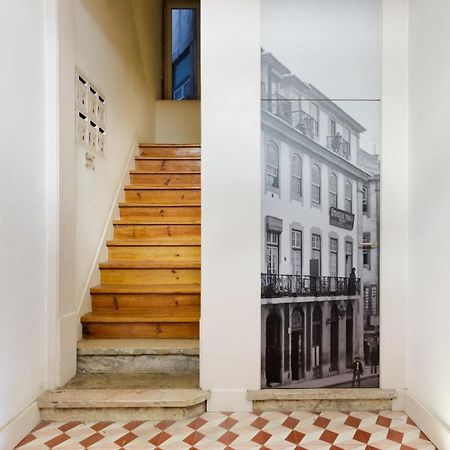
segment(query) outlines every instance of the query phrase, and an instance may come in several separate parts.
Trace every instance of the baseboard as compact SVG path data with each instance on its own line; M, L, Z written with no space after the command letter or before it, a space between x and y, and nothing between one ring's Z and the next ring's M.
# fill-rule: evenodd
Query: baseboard
M439 450L445 450L450 449L450 429L436 417L416 398L409 392L406 389L403 394L404 398L404 410L408 415L427 436Z
M107 257L107 253L106 242L112 235L113 228L112 221L119 217L118 203L123 193L123 188L128 180L129 171L134 161L134 156L139 152L139 143L137 137L135 137L130 147L129 153L121 176L113 199L110 208L96 253L90 271L83 289L83 293L79 303L78 314L80 316L91 311L90 294L90 288L98 284L100 278L98 266L99 262ZM81 339L81 325L78 331L78 338Z
M12 450L40 421L40 415L37 402L34 402L11 421L0 430L0 449L5 450Z
M213 412L232 411L252 411L252 404L247 397L247 390L241 390L225 389L221 390L211 389L209 399L207 402L207 411Z

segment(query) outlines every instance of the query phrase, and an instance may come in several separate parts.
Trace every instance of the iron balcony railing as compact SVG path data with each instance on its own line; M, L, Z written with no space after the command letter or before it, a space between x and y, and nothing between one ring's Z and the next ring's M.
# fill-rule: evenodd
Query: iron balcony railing
M284 297L313 296L317 297L324 296L360 295L360 278L336 277L328 277L322 276L318 277L303 275L266 274L264 272L261 276L261 294L262 298Z
M343 137L339 135L327 136L327 147L334 152L347 159L350 159L350 143L342 138Z
M292 112L292 125L302 133L311 139L316 139L318 135L318 122L312 116L301 110Z
M291 101L280 94L274 94L271 99L264 99L263 103L263 107L287 123L293 126L303 134L312 139L316 139L318 135L318 121L302 110L293 110Z

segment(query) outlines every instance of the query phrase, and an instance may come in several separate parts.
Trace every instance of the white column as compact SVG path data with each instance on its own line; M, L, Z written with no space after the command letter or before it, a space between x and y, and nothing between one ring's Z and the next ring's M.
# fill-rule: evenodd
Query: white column
M211 398L208 405L208 410L249 410L251 406L246 397L246 389L258 389L260 385L260 214L260 57L259 0L203 0L202 5L202 63L202 295L200 344L201 352L200 371L202 388L211 390Z

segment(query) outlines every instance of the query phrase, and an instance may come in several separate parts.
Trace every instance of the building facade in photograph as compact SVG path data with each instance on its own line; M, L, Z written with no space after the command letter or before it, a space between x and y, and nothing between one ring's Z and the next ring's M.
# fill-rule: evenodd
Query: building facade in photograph
M363 241L378 242L378 209L379 171L368 171L370 164L376 165L378 158L360 149L359 139L365 128L313 86L302 81L271 54L262 51L262 107L261 111L262 133L262 246L265 250L261 261L262 333L262 386L311 387L341 385L352 381L352 366L357 356L364 362L369 338L364 327L371 322L371 343L376 341L378 305L378 254L371 250L360 248ZM365 303L366 286L369 290L370 303ZM371 303L374 294L377 300Z

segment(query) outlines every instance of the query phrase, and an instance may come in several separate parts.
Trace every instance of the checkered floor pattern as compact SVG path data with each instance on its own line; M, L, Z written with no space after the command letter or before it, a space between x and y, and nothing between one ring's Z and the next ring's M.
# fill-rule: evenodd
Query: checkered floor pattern
M266 412L259 414L238 412L234 413L206 413L196 418L177 421L150 422L150 421L81 423L77 422L43 422L15 447L21 450L37 449L41 450L54 449L76 450L91 449L113 450L117 449L134 450L158 449L163 450L236 450L240 449L279 450L358 450L362 449L379 450L393 449L410 450L431 450L436 448L404 413L388 411L377 414L365 412L354 412L347 414L336 412L324 412L318 415L299 411L290 413L274 412Z

